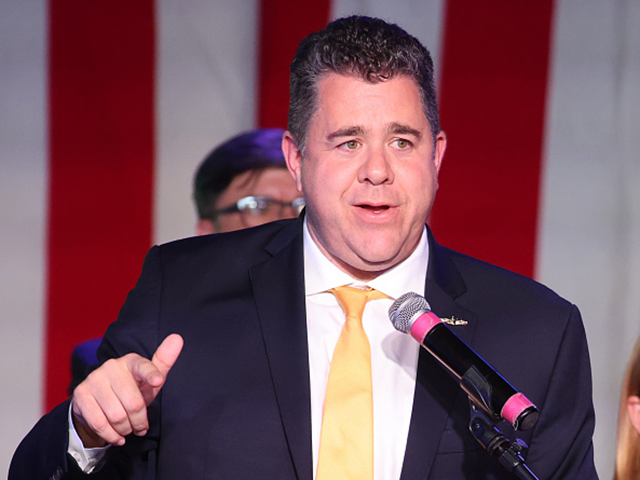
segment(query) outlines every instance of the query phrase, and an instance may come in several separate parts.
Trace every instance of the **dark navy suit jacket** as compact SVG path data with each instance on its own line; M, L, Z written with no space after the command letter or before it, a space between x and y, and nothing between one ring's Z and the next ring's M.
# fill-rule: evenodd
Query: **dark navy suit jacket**
M105 464L94 479L312 479L310 400L304 290L302 220L290 220L229 234L190 238L150 249L137 285L128 296L117 321L108 328L98 354L101 361L135 351L150 358L162 339L174 332L182 335L186 344L162 391L149 410L151 429L145 438L130 437L123 448L110 448ZM541 480L596 479L591 440L594 427L589 360L582 322L576 307L534 281L439 246L429 234L430 255L425 295L437 316L463 318L469 324L451 328L539 408L542 414L535 428L518 434L530 447L526 463ZM468 431L469 403L458 382L425 351L421 349L413 410L402 474L402 480L514 479L497 461L489 457ZM9 479L87 478L78 473L72 460L66 456L68 401L41 419L15 453ZM513 433L507 424L500 427L508 435Z

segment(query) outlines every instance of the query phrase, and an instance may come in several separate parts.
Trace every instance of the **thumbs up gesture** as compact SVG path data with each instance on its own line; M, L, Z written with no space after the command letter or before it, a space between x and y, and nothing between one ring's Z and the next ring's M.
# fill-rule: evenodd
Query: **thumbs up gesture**
M147 407L155 398L166 381L167 375L179 356L183 346L183 338L176 333L165 338L156 351L151 360L134 353L115 359L109 360L94 371L74 390L72 410L74 425L83 443L86 448L99 447L109 444L122 446L125 442L125 436L133 433L139 436L145 435L149 427L147 413Z

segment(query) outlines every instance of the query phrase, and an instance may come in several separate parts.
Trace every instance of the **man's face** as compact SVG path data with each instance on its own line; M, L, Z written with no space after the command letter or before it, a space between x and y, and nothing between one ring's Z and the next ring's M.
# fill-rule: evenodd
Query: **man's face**
M289 132L284 135L283 147L289 168L306 200L308 225L312 236L325 255L340 268L355 277L367 281L408 258L418 244L438 186L437 177L446 146L445 134L440 132L434 145L428 121L423 112L418 88L414 80L407 77L396 77L388 81L373 84L356 77L330 73L319 80L318 107L309 124L307 146L303 158Z
M300 196L286 168L268 168L261 171L248 171L236 176L225 191L221 194L216 203L215 208L219 210L233 205L242 198L249 196L262 196L285 202L291 202ZM200 220L196 228L198 235L232 231L254 226L282 218L292 218L298 215L290 207L278 207L275 215L271 215L271 210L268 214L260 215L249 212L235 212L219 215L215 222L208 220Z

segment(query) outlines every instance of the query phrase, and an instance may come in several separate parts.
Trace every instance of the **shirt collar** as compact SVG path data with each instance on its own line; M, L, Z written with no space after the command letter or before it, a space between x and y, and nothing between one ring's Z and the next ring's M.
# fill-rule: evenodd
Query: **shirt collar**
M425 225L421 238L417 247L408 258L388 271L365 284L374 288L395 299L405 293L412 291L424 296L429 250ZM305 295L312 295L325 292L329 289L344 285L360 286L365 285L341 270L324 255L313 239L309 231L307 221L305 217L303 233L305 279Z

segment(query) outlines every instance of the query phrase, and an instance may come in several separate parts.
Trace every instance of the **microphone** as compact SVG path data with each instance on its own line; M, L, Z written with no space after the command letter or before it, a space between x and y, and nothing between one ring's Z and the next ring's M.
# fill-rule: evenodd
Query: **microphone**
M414 338L460 381L461 386L477 406L496 418L500 417L511 423L516 430L526 430L534 426L538 419L539 412L536 406L510 384L450 329L432 312L428 303L423 297L413 292L409 292L398 298L389 309L389 318L396 329L404 333L409 333Z

